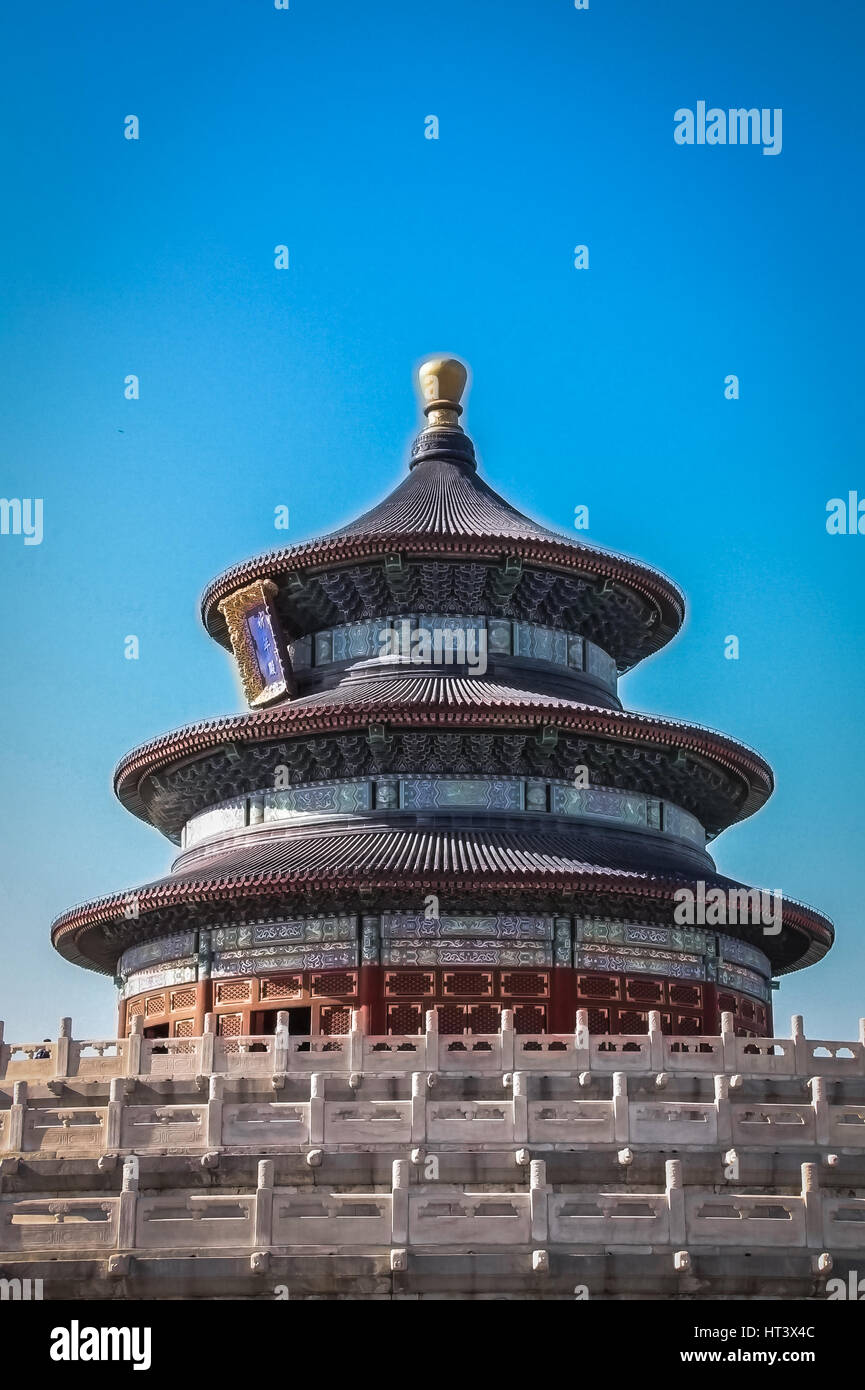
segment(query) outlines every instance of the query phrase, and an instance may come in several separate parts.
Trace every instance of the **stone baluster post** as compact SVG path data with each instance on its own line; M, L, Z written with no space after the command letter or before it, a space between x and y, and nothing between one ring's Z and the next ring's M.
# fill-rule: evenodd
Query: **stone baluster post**
M549 1188L546 1182L546 1163L542 1160L532 1160L530 1164L530 1191L531 1237L533 1243L546 1244L549 1237L548 1204Z
M54 1063L53 1076L58 1077L68 1077L70 1062L70 1044L72 1033L72 1018L65 1017L60 1019L57 1042L54 1051Z
M515 1143L526 1144L529 1138L528 1121L528 1074L524 1072L514 1072L513 1077L512 1102L513 1112L513 1137Z
M325 1077L321 1074L315 1073L311 1075L310 1088L309 1117L309 1144L323 1144L325 1135Z
M439 1046L438 1013L436 1009L426 1010L425 1019L425 1065L428 1071L435 1072L439 1070Z
M665 1042L662 1031L660 1011L652 1010L648 1014L649 1065L656 1073L664 1071L666 1063L665 1054Z
M13 1102L10 1108L10 1115L8 1131L8 1148L10 1152L17 1153L23 1152L25 1119L27 1099L27 1081L18 1081L13 1084Z
M720 1146L729 1147L732 1143L732 1116L731 1103L729 1097L729 1079L727 1075L717 1074L714 1078L714 1101L716 1117L717 1140Z
M427 1077L426 1073L414 1072L412 1076L411 1103L411 1140L413 1144L424 1145L426 1138L426 1103Z
M616 1143L629 1143L629 1103L628 1098L627 1075L623 1072L614 1072L612 1082L613 1091L612 1096L614 1127L614 1138Z
M287 1010L282 1010L277 1013L277 1020L274 1037L273 1058L273 1075L285 1073L291 1065L291 1059L289 1039L289 1014Z
M122 1147L122 1130L123 1112L126 1102L126 1079L122 1077L115 1077L110 1080L106 1127L104 1139L104 1150L109 1151L116 1150Z
M274 1164L272 1160L264 1159L258 1162L253 1241L256 1251L267 1251L272 1245L273 1208L274 1194Z
M501 1012L500 1037L501 1053L501 1067L503 1072L510 1071L514 1068L515 1051L514 1012L513 1008L503 1008Z
M9 1054L9 1049L5 1041L5 1022L0 1019L0 1079L5 1077L8 1064Z
M822 1147L827 1146L831 1143L830 1128L830 1113L827 1098L827 1091L826 1078L816 1077L810 1080L811 1102L815 1118L815 1133L816 1143Z
M349 1036L349 1072L353 1074L363 1072L365 1038L367 1031L367 1012L366 1005L351 1011L351 1030Z
M209 1078L209 1086L206 1123L206 1147L208 1151L221 1148L222 1141L223 1113L225 1076L211 1074Z
M793 1055L794 1071L797 1076L807 1076L810 1069L805 1036L803 1015L793 1015L791 1019L791 1037L793 1041Z
M392 1171L392 1246L404 1247L408 1242L409 1230L409 1198L410 1164L408 1159L393 1160Z
M590 1068L590 1038L588 1014L588 1009L581 1008L577 1010L575 1028L575 1056L574 1067L581 1070Z
M668 1206L670 1230L670 1241L677 1248L685 1244L686 1238L685 1193L684 1194L682 1160L666 1160L665 1166L666 1184L666 1194Z
M202 1076L211 1076L215 1068L217 1022L216 1015L211 1012L205 1015L204 1026L204 1032L201 1037L200 1044L200 1068Z
M819 1185L819 1168L817 1163L802 1163L801 1168L801 1191L805 1208L806 1242L809 1248L825 1249L823 1229L823 1195Z
M725 1072L729 1073L737 1071L736 1046L732 1012L721 1012L721 1036L723 1063Z
M134 1249L136 1242L136 1213L139 1184L139 1161L137 1155L129 1155L123 1160L122 1186L119 1198L119 1208L117 1242L117 1249L122 1251Z
M126 1040L124 1073L128 1077L134 1077L141 1074L141 1059L143 1039L143 1027L144 1021L142 1015L137 1015L132 1018L129 1034Z

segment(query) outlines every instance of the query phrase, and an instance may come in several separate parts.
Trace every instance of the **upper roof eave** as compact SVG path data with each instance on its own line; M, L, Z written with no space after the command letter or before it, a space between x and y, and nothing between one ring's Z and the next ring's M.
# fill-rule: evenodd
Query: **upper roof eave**
M272 578L306 570L314 572L400 552L418 558L491 558L517 556L522 560L564 572L584 574L624 585L654 605L660 618L646 644L647 656L667 643L679 630L684 620L685 598L676 583L656 569L613 551L573 542L568 538L510 535L435 534L392 531L329 536L260 554L225 571L208 586L201 599L201 618L208 633L225 648L230 648L227 627L217 605L232 592L260 578Z

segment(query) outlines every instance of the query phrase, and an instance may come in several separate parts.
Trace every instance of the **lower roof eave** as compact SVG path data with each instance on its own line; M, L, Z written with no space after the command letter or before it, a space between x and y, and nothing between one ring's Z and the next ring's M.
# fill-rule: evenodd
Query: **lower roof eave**
M376 874L295 872L246 874L207 879L165 879L132 891L77 906L54 920L51 932L53 945L68 961L113 976L119 956L128 946L160 936L160 922L166 933L177 929L177 922L168 920L179 908L226 904L239 908L267 899L279 899L282 911L305 912L314 897L316 908L347 894L361 900L359 908L370 912L372 903L382 895L391 895L393 911L405 905L406 897L438 892L452 901L484 894L545 901L548 911L579 916L581 898L606 898L610 913L625 920L647 902L674 904L674 892L697 882L683 875L663 877L605 869L588 868L576 873L495 874L426 871L415 874ZM786 974L821 960L835 942L833 922L807 905L784 898L781 934L760 938L759 945L772 960L774 974ZM748 886L718 875L706 875L707 885L743 889ZM130 920L123 911L133 899L138 913ZM725 931L734 936L741 934L729 925ZM126 920L129 932L117 931ZM111 928L111 940L107 939L104 928Z

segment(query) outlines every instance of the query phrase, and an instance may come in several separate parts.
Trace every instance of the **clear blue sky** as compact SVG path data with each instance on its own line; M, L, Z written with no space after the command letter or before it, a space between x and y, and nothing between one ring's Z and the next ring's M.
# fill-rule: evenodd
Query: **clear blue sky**
M3 160L0 496L44 498L43 544L2 535L1 1004L10 1039L42 1038L72 1013L78 1037L113 1031L112 984L63 962L48 944L49 920L68 905L159 876L173 849L114 803L109 776L125 750L167 729L241 707L229 659L200 629L197 598L216 572L286 539L273 529L273 507L288 504L294 541L360 513L399 479L417 419L411 372L430 351L460 354L474 371L467 418L487 478L523 509L567 530L578 502L590 506L590 540L639 556L677 579L689 597L688 623L677 641L622 682L627 704L716 726L757 747L776 768L778 788L765 810L715 844L722 871L811 902L836 919L839 941L826 963L787 981L774 999L779 1018L802 1011L812 1036L851 1036L865 1003L861 933L865 537L826 535L826 500L865 487L863 460L862 7L754 0L595 0L581 13L567 0L439 0L436 6L294 0L284 13L267 0L72 5L47 0L6 15L1 89ZM673 111L698 103L783 109L783 152L674 144ZM141 400L124 400L126 374L140 375ZM590 246L590 270L573 269L573 247ZM741 400L723 399L727 374L740 375ZM122 138L126 115L140 117L140 141ZM290 269L274 270L273 247L290 246ZM740 661L723 659L726 635L740 637ZM140 661L123 659L127 634L140 638ZM440 118L439 141L423 138L428 114Z

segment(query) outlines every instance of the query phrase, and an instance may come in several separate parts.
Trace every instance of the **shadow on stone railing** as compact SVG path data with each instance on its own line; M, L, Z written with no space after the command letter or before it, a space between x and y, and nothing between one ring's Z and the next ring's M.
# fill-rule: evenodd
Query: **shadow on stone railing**
M256 1190L226 1194L215 1191L139 1192L139 1161L134 1156L125 1160L120 1193L59 1199L0 1195L0 1252L54 1258L61 1249L109 1257L108 1273L123 1276L136 1253L152 1258L163 1252L210 1251L226 1255L247 1252L253 1272L266 1271L269 1254L284 1256L302 1249L388 1255L392 1269L404 1269L412 1253L449 1249L522 1251L534 1272L546 1271L548 1249L578 1252L636 1246L672 1260L677 1271L689 1268L690 1252L705 1247L809 1252L815 1270L831 1270L831 1252L861 1249L865 1198L844 1198L820 1191L816 1164L801 1164L801 1188L796 1195L715 1191L704 1187L684 1187L682 1160L667 1160L662 1192L583 1190L558 1194L548 1185L544 1160L531 1161L528 1184L506 1190L473 1192L462 1186L423 1182L407 1158L393 1161L391 1190L337 1191L325 1184L306 1189L274 1187L274 1161L260 1160Z
M221 1074L249 1077L325 1073L342 1074L407 1074L418 1070L469 1075L493 1074L515 1070L544 1073L628 1073L715 1074L809 1078L865 1077L865 1020L860 1020L857 1042L806 1039L801 1017L793 1017L790 1038L746 1038L734 1036L732 1014L723 1014L720 1035L680 1038L662 1035L659 1012L649 1012L647 1033L630 1035L589 1035L587 1011L578 1011L573 1034L526 1035L514 1033L512 1010L503 1009L501 1031L490 1035L439 1035L436 1011L427 1012L425 1033L382 1037L367 1034L364 1009L352 1011L352 1029L344 1035L300 1037L288 1034L288 1013L280 1013L274 1035L229 1038L216 1034L217 1017L207 1014L204 1033L198 1037L148 1039L143 1036L143 1019L135 1017L131 1034L123 1039L80 1041L71 1037L71 1019L62 1020L58 1039L41 1043L5 1044L0 1022L0 1082L52 1082L66 1077L106 1082L118 1077L148 1076L180 1080Z

